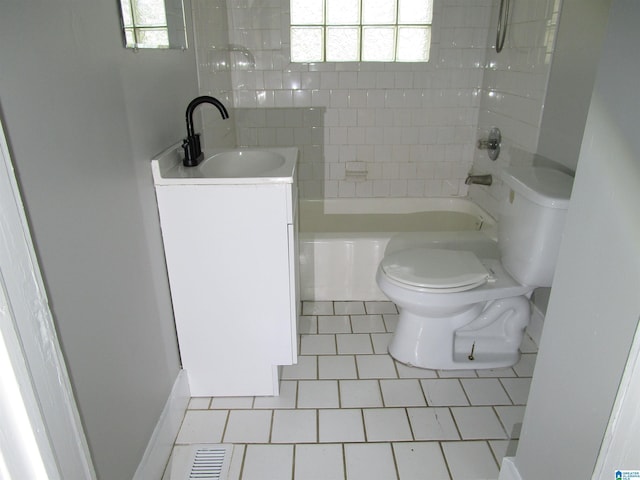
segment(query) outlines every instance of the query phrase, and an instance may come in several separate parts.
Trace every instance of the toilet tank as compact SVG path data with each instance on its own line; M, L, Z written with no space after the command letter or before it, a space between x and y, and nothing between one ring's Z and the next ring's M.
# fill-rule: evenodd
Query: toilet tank
M509 167L503 170L501 177L510 190L501 203L498 224L498 243L504 268L520 283L536 287L547 287L551 286L573 183L572 177L560 171L545 167L528 166L526 167Z

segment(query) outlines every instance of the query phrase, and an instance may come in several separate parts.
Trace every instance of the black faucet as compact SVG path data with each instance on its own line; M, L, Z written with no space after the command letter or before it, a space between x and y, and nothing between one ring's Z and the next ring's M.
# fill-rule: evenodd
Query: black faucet
M188 167L197 166L201 161L203 157L200 141L200 134L195 134L193 124L193 114L196 107L203 103L209 103L215 106L219 111L223 119L228 119L229 115L223 104L216 98L209 96L199 96L190 102L186 111L187 137L183 141L182 146L184 151L184 155L183 165Z

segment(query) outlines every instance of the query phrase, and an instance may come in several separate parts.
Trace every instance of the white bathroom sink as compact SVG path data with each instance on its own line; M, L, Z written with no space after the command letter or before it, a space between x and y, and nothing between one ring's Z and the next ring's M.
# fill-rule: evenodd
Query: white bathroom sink
M258 177L283 166L285 162L285 157L279 153L265 150L233 150L217 153L212 155L195 168L199 169L203 176L217 178L231 178Z
M182 165L183 153L182 145L178 143L156 156L152 161L152 168L155 184L252 184L275 183L293 183L298 155L298 149L294 147L270 147L215 149L208 149L204 151L204 160L196 167L186 167Z

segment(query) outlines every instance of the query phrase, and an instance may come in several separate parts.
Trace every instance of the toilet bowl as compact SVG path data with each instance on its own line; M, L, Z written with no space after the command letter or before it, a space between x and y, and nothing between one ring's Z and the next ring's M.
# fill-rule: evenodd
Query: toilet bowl
M399 321L388 348L390 354L399 361L412 366L441 370L497 368L514 365L520 358L519 348L531 313L529 298L535 288L551 284L573 178L559 171L536 167L507 168L501 177L511 189L503 201L498 223L498 244L502 258L479 258L473 251L415 247L386 254L377 270L376 279L381 291L399 307Z
M434 369L497 368L514 364L519 358L518 349L530 316L529 296L534 288L521 285L508 274L497 259L478 259L473 252L435 249L417 247L392 254L384 258L377 271L377 282L382 291L399 307L399 322L388 349L394 358L407 365ZM466 264L472 272L466 276L459 274ZM432 269L431 258L436 265Z

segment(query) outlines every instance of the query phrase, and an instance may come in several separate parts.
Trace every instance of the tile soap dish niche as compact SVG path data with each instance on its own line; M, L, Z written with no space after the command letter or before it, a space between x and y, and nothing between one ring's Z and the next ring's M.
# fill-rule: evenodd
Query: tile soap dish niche
M207 53L207 62L209 70L213 73L221 71L240 70L251 70L255 69L255 58L252 52L247 48L241 45L233 44L222 46L210 46Z
M345 179L353 181L365 181L367 178L367 166L365 162L359 162L347 162L345 169Z

